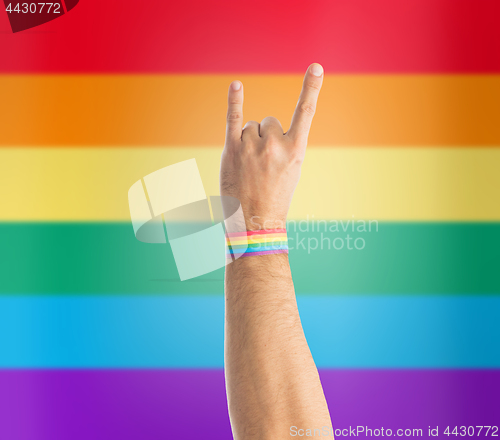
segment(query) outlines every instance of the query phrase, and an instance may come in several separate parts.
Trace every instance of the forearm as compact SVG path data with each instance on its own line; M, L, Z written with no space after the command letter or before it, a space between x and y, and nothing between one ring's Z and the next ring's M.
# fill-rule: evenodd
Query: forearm
M301 326L287 254L283 253L266 253L277 250L269 244L276 241L279 250L287 251L283 229L294 190L300 178L300 170L307 144L307 139L323 78L323 68L313 63L307 70L290 129L285 133L277 118L267 117L259 123L251 121L243 125L243 88L240 82L234 80L229 89L225 147L221 159L220 187L222 196L239 201L246 226L229 219L226 224L228 251L232 258L245 253L226 267L225 297L226 301L225 356L226 383L230 417L235 440L289 439L292 426L302 429L321 429L332 425L316 367L314 363ZM257 227L259 232L254 231L252 218L274 226ZM227 205L228 218L233 219L233 211ZM261 244L265 250L259 252ZM244 233L245 228L252 233Z
M331 426L330 418L317 371L304 335L297 307L292 279L287 254L240 258L226 267L226 299L225 356L227 390L231 422L236 439L277 439L290 437L290 426L320 429L324 426Z

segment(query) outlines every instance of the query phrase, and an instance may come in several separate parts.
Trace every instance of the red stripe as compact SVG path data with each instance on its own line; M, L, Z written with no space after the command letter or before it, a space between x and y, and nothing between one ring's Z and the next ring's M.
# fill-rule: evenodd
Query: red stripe
M239 237L246 236L259 235L276 234L281 233L286 234L286 229L266 229L264 230L249 231L243 232L228 232L227 231L226 236L231 237Z
M11 34L6 12L0 12L0 73L92 72L99 73L230 73L234 72L267 73L303 72L308 64L314 61L322 63L328 73L500 73L500 33L498 29L500 0L319 0L312 2L255 0L250 2L192 0L173 2L162 0L137 1L127 0L84 0L70 13L39 28L45 32Z

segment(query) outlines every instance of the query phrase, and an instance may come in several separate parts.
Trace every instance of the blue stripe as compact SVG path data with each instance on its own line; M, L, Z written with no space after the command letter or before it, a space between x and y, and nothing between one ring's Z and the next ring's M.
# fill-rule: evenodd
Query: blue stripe
M252 247L248 247L237 248L231 247L227 253L235 254L242 253L246 253L259 252L277 250L288 250L288 248L287 244L281 245L277 244L277 245L266 246Z
M223 297L181 296L0 296L0 368L219 368L223 366L223 324L224 302ZM500 324L498 318L500 310L500 297L475 295L461 296L387 296L358 295L354 296L310 296L297 298L306 335L318 367L327 368L500 368Z

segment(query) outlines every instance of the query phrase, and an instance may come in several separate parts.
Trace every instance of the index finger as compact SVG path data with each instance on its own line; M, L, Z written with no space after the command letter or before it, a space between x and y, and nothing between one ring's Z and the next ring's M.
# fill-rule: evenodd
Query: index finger
M305 75L302 89L292 120L290 128L287 135L296 139L306 141L308 136L311 125L316 108L317 101L323 80L323 67L319 64L315 63L310 65Z

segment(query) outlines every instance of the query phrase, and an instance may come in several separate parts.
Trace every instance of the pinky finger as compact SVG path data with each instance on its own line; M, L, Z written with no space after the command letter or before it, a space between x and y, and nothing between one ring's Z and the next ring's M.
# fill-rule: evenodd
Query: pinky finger
M241 82L237 81L233 81L229 87L228 98L227 123L226 128L226 142L231 141L240 140L243 126L243 87Z

